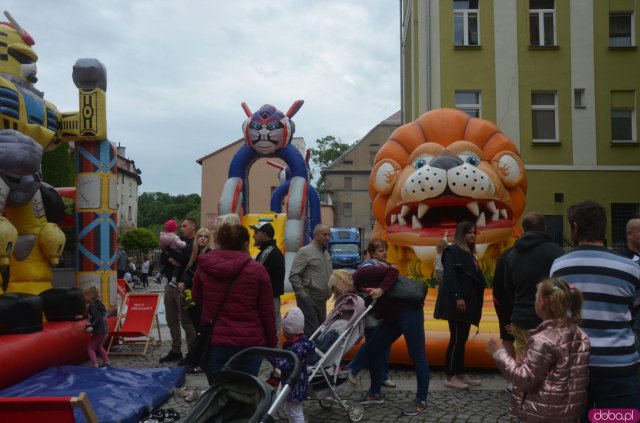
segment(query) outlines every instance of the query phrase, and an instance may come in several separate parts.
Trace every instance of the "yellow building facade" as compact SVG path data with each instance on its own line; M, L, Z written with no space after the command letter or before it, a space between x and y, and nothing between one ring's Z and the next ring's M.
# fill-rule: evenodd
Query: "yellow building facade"
M401 7L402 118L405 123L432 109L443 107L458 108L472 115L495 122L519 148L528 173L527 211L538 211L545 215L553 237L559 242L567 238L568 228L564 218L567 206L585 199L597 201L608 210L607 241L616 248L625 243L624 225L629 218L640 215L640 198L636 192L640 182L640 153L637 130L639 113L640 71L640 53L637 48L640 0L402 0Z

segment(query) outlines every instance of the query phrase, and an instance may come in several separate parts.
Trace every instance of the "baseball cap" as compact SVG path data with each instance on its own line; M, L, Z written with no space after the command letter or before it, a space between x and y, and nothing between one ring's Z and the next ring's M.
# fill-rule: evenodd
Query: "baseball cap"
M261 222L255 225L250 225L249 227L255 231L257 231L264 232L269 238L273 238L275 236L275 232L273 227L270 223L266 222Z

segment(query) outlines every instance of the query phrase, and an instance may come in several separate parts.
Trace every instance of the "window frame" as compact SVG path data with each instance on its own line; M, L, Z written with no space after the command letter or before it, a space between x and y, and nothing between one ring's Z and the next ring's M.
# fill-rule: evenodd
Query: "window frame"
M455 108L464 112L473 117L482 118L482 99L481 90L455 90ZM458 94L476 94L478 102L477 104L467 103L458 103L458 97L457 99ZM462 109L476 109L479 115L477 116L470 115L467 111Z
M610 11L608 24L609 24L608 32L609 42L609 48L615 49L622 48L620 49L629 48L636 48L635 31L635 15L634 11ZM622 45L616 46L612 45L611 22L611 18L614 16L627 16L629 20L630 30L629 45Z
M623 107L612 107L610 111L611 137L611 144L635 144L638 142L637 139L636 113L635 108ZM613 139L613 111L625 111L629 112L629 116L631 127L631 140L625 139Z
M559 133L559 124L558 101L558 92L554 90L536 90L531 92L531 116L532 142L535 144L560 144ZM540 139L534 137L534 125L533 127L534 120L533 116L535 111L550 111L551 109L554 113L554 131L555 139ZM554 105L535 105L533 102L533 98L534 94L554 94Z
M353 213L353 209L352 204L351 202L344 202L343 205L343 217L352 217ZM348 209L348 214L347 212Z
M454 32L453 36L454 46L459 47L477 47L481 45L480 17L480 8L479 4L480 0L478 0L478 9L456 9L454 5L453 14L453 26ZM470 44L469 39L469 17L471 14L475 14L477 25L477 44ZM463 35L462 44L460 44L456 38L455 25L456 15L462 15L463 25Z
M574 100L574 108L578 109L582 109L586 108L585 99L585 89L583 88L575 88L574 91L573 102Z
M529 41L529 45L533 47L557 47L557 24L556 13L555 8L556 4L555 0L554 1L554 9L531 9L531 0L529 2L529 24L531 27L531 16L535 14L537 17L538 28L537 28L540 44L533 44L531 38L531 29L530 27ZM551 13L553 18L553 40L552 44L545 44L545 34L544 14L546 13Z
M353 177L351 176L344 176L344 180L343 182L345 191L346 190L352 190L353 188Z

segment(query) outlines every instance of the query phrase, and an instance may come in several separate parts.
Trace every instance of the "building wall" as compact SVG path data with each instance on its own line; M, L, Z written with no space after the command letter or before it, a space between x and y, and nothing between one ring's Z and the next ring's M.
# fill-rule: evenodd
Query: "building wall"
M218 213L218 206L223 187L228 177L228 169L234 155L244 142L240 140L206 157L201 160L202 171L201 192L201 219L202 225L211 226ZM270 210L271 193L280 183L278 179L279 170L266 162L270 161L286 166L284 162L277 158L262 158L253 163L250 169L249 176L249 213L258 213Z
M371 170L377 151L399 125L399 114L394 121L390 122L391 118L374 127L361 141L337 160L324 171L326 189L331 198L334 210L333 227L362 227L364 244L368 243L375 222L372 215L371 201L368 189Z
M544 47L530 46L529 0L480 0L480 46L456 47L453 40L453 2L449 0L406 0L401 2L402 119L406 124L432 108L455 107L455 90L481 90L482 117L494 122L518 145L528 173L527 211L536 211L550 215L564 215L569 205L583 199L594 199L606 207L610 223L612 204L639 204L640 200L634 190L628 188L640 183L640 146L638 142L638 123L640 119L640 53L637 48L640 19L640 0L555 0L555 29L556 45ZM557 143L534 142L532 132L532 91L557 91ZM612 143L611 138L611 108L620 96L618 91L626 91L635 109L635 141L630 143ZM635 31L634 48L609 48L609 12L633 12ZM584 89L584 107L574 106L575 89ZM555 193L564 194L563 202L555 202Z
M119 171L117 176L118 184L118 207L117 211L118 215L118 232L121 233L123 231L137 227L138 203L138 186L137 179Z

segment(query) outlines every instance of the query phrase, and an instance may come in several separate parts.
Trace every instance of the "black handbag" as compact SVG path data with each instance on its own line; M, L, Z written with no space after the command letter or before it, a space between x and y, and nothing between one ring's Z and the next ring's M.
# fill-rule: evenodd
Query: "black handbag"
M415 281L405 276L398 276L397 280L393 287L386 295L390 298L410 306L421 307L424 305L424 300L426 296L428 288L427 284Z
M222 301L216 313L210 322L206 323L202 323L198 329L197 335L184 361L187 365L203 367L206 363L206 358L210 345L210 341L214 326L227 299L236 280L235 278L227 288Z

